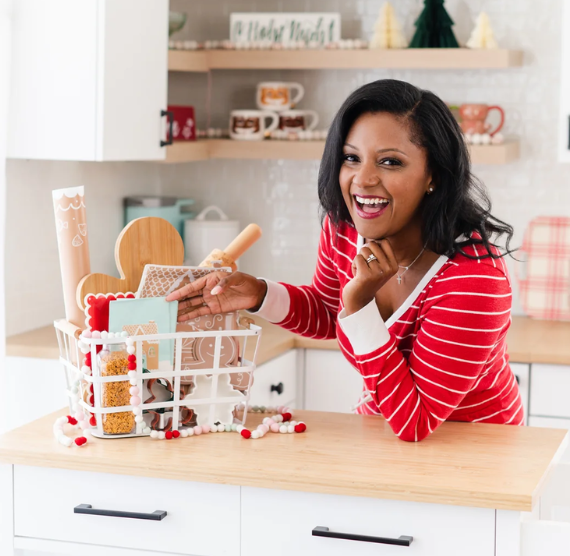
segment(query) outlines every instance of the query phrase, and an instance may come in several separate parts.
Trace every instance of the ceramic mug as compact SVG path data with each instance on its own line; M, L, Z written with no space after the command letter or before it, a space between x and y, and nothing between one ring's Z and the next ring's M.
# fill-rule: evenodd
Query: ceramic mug
M464 133L475 134L488 134L492 136L501 130L504 124L504 110L498 106L489 106L485 104L464 104L459 107L459 112L461 119L460 126ZM500 115L500 124L491 132L491 125L486 123L487 116L491 110L497 110Z
M288 110L300 102L304 95L304 88L301 84L292 82L263 82L258 84L257 91L257 106L261 109L266 109L274 111L279 111ZM296 90L296 94L292 93Z
M306 130L311 131L315 129L319 121L319 116L315 111L309 110L287 110L279 113L279 129L290 132L294 132ZM307 118L311 119L310 123L307 123Z
M275 113L270 111L256 110L233 110L230 115L230 138L240 140L263 140L265 136L265 132L269 132L277 129L279 122L279 116ZM266 120L269 118L273 119L270 124L266 127Z

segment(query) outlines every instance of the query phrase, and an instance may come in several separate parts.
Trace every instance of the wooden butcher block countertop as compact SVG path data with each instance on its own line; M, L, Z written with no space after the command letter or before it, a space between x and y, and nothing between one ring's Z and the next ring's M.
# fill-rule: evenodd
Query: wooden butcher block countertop
M530 511L539 496L543 482L565 445L567 431L474 423L445 422L433 435L418 443L410 443L399 440L382 417L305 411L296 411L293 418L307 422L307 432L300 434L269 434L261 440L246 440L236 433L220 433L167 441L138 438L120 440L95 439L83 449L70 449L59 444L53 436L52 427L57 416L64 414L63 410L0 436L0 462L22 465L189 481L388 499L522 511ZM248 424L251 428L261 421L262 414L249 414Z
M524 317L513 317L513 322L508 334L508 353L512 362L570 365L570 322L543 321ZM298 336L260 319L255 319L263 328L257 364L261 364L294 348L321 349L339 349L336 340L311 340ZM58 350L55 332L51 326L7 338L7 355L11 356L58 359Z

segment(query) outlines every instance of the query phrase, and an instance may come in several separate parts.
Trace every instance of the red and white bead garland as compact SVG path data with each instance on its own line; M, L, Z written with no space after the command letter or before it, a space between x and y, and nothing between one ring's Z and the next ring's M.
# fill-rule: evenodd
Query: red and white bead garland
M88 437L90 434L88 429L89 425L85 420L85 416L82 411L80 416L78 411L76 415L84 418L80 420L69 415L60 417L56 420L53 426L53 432L55 437L59 442L61 444L67 447L75 446L78 447L84 446L88 441ZM82 430L82 435L73 439L66 435L64 431L64 426L68 424L77 429L79 426Z
M306 431L307 425L303 422L292 421L292 413L281 408L278 409L284 412L268 417L264 418L262 423L253 431L241 425L233 424L220 424L196 426L192 428L170 431L151 431L150 436L152 439L167 440L197 436L203 434L219 432L236 432L246 439L258 439L263 437L269 431L276 433L301 433Z
M137 425L141 425L141 434L151 434L151 428L143 424L144 422L143 412L141 407L142 401L140 389L137 385L137 363L135 343L133 339L129 337L125 342L127 346L128 360L128 375L131 386L129 392L131 396L130 403L133 408L132 412L135 416L135 422Z

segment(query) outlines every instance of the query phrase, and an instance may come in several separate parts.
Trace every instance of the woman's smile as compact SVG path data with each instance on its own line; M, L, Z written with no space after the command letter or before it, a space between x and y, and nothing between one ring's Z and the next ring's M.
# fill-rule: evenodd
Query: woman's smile
M360 218L369 219L377 218L384 214L390 203L389 199L379 196L354 194L352 196L354 201L355 211Z

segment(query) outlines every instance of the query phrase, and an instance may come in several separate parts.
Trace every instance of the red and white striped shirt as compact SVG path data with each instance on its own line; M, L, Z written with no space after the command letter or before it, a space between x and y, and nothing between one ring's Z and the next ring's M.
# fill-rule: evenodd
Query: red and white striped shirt
M362 241L352 224L341 223L337 229L326 219L321 235L316 271L311 286L296 286L268 282L268 293L258 314L297 334L316 339L337 338L342 352L364 379L365 392L370 400L358 409L361 414L383 414L399 439L410 441L421 441L446 420L523 425L523 409L517 383L508 363L506 336L511 320L511 287L504 259L472 259L456 253L451 259L441 255L402 306L384 323L374 301L356 313L345 318L342 303L342 289L353 278L352 263ZM463 250L470 255L479 256L482 247L470 246Z

